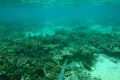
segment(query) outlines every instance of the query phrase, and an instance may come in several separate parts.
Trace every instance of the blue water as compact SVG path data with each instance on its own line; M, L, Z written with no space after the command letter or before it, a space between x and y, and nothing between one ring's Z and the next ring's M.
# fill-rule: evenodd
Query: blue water
M109 24L115 24L119 25L120 21L120 5L111 5L95 6L81 6L77 7L67 6L57 7L59 6L53 6L55 7L51 6L46 8L43 8L37 5L29 5L25 6L24 4L24 6L20 5L10 5L6 6L0 6L0 21L3 22L19 22L30 21L34 22L41 21L52 21L67 20L71 20L78 19L82 22L84 23L85 22L89 23L94 22L94 23L107 22Z
M0 5L0 62L0 80L58 80L96 80L119 80L120 72L120 43L120 5L90 5L72 6L63 5L65 6L50 5L44 4L46 5L32 5L11 4L7 5ZM109 77L112 75L107 73L113 72L114 76L119 79L114 79L114 77ZM92 75L94 79L86 79ZM99 65L96 63L100 63ZM103 79L106 77L107 79ZM92 72L95 71L95 73Z

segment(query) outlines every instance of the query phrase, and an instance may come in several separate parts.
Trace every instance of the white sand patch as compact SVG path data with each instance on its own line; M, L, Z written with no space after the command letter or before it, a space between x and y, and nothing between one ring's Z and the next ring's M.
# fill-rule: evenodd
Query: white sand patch
M111 58L105 55L100 55L98 59L98 61L95 66L92 73L90 74L94 77L98 77L102 79L103 80L120 80L120 60L116 60L115 58L111 60ZM117 63L113 62L116 61L117 61ZM113 60L115 61L112 61Z
M25 36L37 36L41 34L38 32L24 32Z
M89 30L93 30L98 31L104 33L110 33L112 30L112 26L107 26L101 25L97 24L99 25L93 25L89 27Z

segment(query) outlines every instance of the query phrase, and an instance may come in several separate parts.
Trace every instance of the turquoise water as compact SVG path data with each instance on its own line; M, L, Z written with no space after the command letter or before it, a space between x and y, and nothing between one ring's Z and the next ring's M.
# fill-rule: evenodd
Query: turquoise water
M93 2L97 0L85 1L80 2L76 0L74 1L69 1L57 2L53 1L31 0L21 0L24 2L14 0L10 2L6 0L1 2L0 9L0 80L58 80L115 80L120 80L120 71L119 66L120 68L120 7L119 3L114 2L108 0L108 2L101 1Z
M20 22L25 21L31 21L33 22L42 21L40 20L49 21L47 20L52 21L67 20L78 19L83 22L94 22L96 23L105 21L107 22L111 22L107 24L113 23L115 24L119 23L120 15L119 17L120 11L120 6L118 5L109 5L97 6L93 5L89 6L77 6L79 7L65 6L60 7L58 6L52 6L45 8L43 8L38 5L29 5L23 6L19 5L18 7L18 5L14 5L14 6L9 5L7 6L1 6L0 13L2 14L0 15L1 21L9 21L7 22L11 21L16 22L22 21Z

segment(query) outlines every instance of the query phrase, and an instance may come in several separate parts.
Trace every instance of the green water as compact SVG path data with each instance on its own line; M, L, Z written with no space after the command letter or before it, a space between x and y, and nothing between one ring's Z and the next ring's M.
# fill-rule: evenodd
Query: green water
M119 70L120 64L120 4L119 6L120 1L118 0L87 0L81 1L83 0L64 0L60 1L52 0L10 0L12 1L6 0L1 0L0 3L0 80L58 80L56 79L63 80L120 80L120 68Z

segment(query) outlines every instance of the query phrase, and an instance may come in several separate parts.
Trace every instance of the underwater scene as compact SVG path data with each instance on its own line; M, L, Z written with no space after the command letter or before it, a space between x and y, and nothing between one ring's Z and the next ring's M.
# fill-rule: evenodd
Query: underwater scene
M120 0L0 0L0 80L120 80Z

